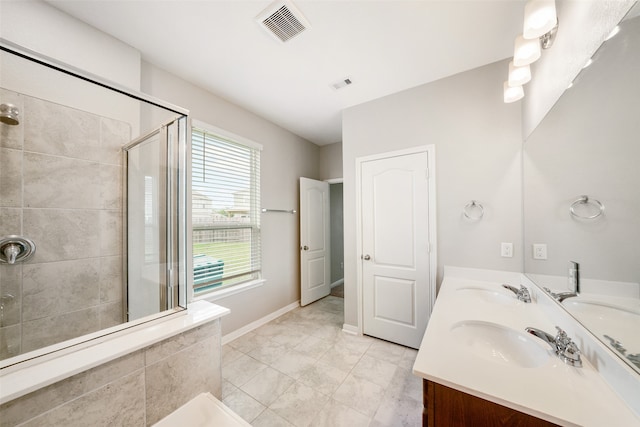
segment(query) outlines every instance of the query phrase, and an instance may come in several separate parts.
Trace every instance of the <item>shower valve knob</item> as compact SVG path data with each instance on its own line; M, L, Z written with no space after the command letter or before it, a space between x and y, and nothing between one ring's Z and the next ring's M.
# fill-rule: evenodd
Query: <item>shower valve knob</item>
M19 236L11 235L0 239L0 261L12 265L20 261L25 261L31 257L36 251L36 247L32 240Z
M22 251L22 247L17 244L13 243L5 246L3 250L4 255L6 260L8 264L14 264L18 256Z

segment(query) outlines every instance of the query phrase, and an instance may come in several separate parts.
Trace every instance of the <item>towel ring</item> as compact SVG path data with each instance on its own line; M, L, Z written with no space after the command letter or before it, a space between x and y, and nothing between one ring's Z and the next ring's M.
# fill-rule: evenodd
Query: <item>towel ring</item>
M479 220L483 217L484 213L484 209L482 205L478 202L472 199L468 204L465 205L463 209L463 213L465 217L471 220ZM472 214L472 210L479 210L479 214L475 215Z
M585 219L594 219L600 216L604 213L604 205L599 201L595 199L590 199L587 195L583 195L576 199L570 206L570 214L576 218ZM598 212L592 215L588 216L583 216L576 212L575 208L579 205L586 205L589 204L594 205L598 207Z

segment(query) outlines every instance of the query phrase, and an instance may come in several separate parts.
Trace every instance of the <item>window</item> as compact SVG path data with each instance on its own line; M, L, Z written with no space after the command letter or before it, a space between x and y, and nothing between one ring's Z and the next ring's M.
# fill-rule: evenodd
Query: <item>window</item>
M261 262L260 223L260 148L242 144L200 128L196 125L192 131L192 208L194 275L194 290L196 294L207 291L220 289L260 278Z

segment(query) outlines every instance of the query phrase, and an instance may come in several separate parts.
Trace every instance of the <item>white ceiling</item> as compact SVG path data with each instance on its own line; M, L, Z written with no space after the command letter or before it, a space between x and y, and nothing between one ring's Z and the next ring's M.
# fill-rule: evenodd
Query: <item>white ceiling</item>
M218 0L179 1L139 0L49 0L50 4L121 40L140 51L144 59L273 122L318 145L323 145L341 141L341 110L365 102L512 56L514 39L522 30L524 0L354 1L299 0L294 2L312 27L286 43L278 42L253 19L272 1ZM330 85L348 76L354 83L336 92Z

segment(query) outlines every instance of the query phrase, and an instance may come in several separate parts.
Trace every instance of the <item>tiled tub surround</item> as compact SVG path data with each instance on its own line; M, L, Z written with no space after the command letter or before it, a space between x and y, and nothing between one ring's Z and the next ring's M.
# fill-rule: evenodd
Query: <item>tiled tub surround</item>
M604 366L613 363L625 370L624 364L608 360L604 353L596 355L588 337L576 328L577 323L557 307L551 306L521 274L449 267L445 267L445 276L413 369L418 376L482 399L564 426L639 426L640 419L623 401L605 380ZM464 319L496 323L524 333L524 327L535 327L554 334L556 325L561 326L582 350L583 367L577 368L565 364L549 350L550 359L539 367L524 368L481 358L464 349L452 336L451 327ZM468 287L485 288L500 291L502 282L517 286L522 282L532 290L533 302L502 305L466 297L458 289ZM505 296L516 298L511 294L505 290ZM440 351L429 351L435 347ZM557 314L550 313L554 308Z
M0 402L0 423L0 427L19 426L149 426L160 420L202 392L208 392L221 398L221 339L220 318L230 310L202 301L194 304L187 310L121 333L116 337L78 351L4 374L0 378Z
M20 111L20 124L15 126L0 124L0 235L22 235L34 241L37 247L35 255L28 261L13 266L0 264L0 295L12 295L12 299L5 299L4 312L0 326L0 360L121 323L123 319L122 304L122 160L121 147L129 141L131 132L129 124L16 93L0 88L0 101L16 104Z

